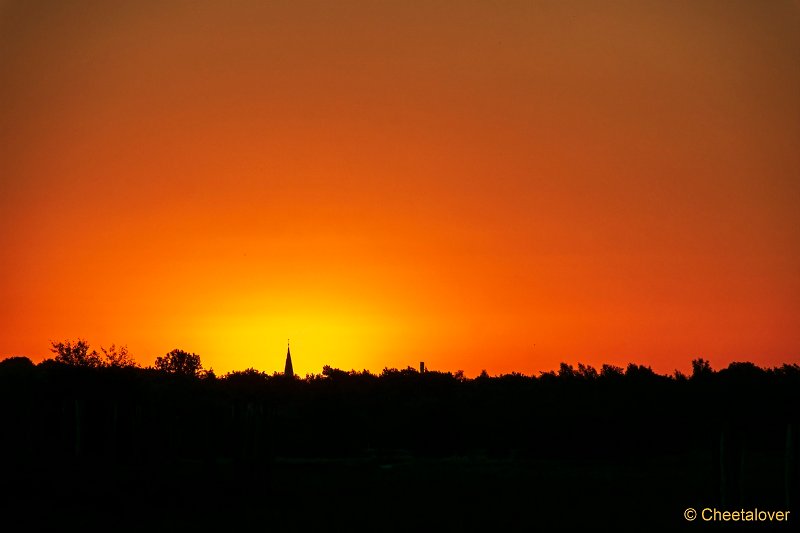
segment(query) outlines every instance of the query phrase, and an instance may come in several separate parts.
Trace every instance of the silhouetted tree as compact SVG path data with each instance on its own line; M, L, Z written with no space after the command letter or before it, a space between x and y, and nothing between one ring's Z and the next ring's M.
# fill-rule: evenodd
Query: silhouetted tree
M584 379L590 380L594 380L598 377L598 373L596 369L589 365L585 365L581 363L578 363L577 375Z
M724 370L725 375L738 379L745 380L754 380L763 376L765 371L751 362L731 362L726 370Z
M138 365L132 356L129 354L127 346L116 347L113 343L110 348L106 349L101 346L101 350L106 358L105 365L110 367L121 368L128 368L137 367Z
M708 377L712 375L713 371L708 361L701 358L692 360L692 379L703 379Z
M607 379L610 378L619 378L624 375L624 371L622 367L607 364L603 364L600 372L600 376Z
M240 371L231 371L221 377L224 381L231 384L243 386L256 385L263 385L270 377L268 373L257 370L251 367Z
M334 368L328 365L324 365L322 372L322 375L332 379L339 379L347 377L349 375L346 371L336 368Z
M13 356L7 358L0 361L0 366L9 369L32 370L35 366L31 360L27 357L21 356Z
M203 369L201 363L200 356L196 354L183 351L184 350L175 349L161 357L157 357L155 361L155 368L160 371L183 376L198 377Z
M651 368L651 367L643 365L638 365L634 363L629 363L624 374L628 377L638 378L655 376L655 374Z
M557 374L560 379L565 380L575 377L575 371L572 365L562 362L559 367L558 373Z
M103 366L103 362L98 354L95 350L89 351L90 347L87 341L79 338L76 342L68 341L60 342L51 341L51 351L56 354L55 361L73 366L97 368Z

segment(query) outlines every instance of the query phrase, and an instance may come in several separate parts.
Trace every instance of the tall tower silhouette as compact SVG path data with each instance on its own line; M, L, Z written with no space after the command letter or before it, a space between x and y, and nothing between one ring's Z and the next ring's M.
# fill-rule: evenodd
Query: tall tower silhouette
M284 375L288 377L292 377L294 376L290 350L289 343L287 339L287 354L286 358Z

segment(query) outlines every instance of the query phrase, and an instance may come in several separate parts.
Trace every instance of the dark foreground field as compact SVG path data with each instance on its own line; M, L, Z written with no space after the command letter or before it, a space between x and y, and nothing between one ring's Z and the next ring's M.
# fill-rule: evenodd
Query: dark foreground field
M4 500L4 517L14 517L31 530L60 530L70 525L93 530L146 530L154 526L226 531L275 530L396 530L407 529L525 531L579 528L586 530L602 527L629 530L687 529L682 513L686 507L713 505L709 457L676 456L653 458L650 462L548 459L496 459L482 458L404 459L399 461L310 459L276 459L270 464L182 464L117 467L102 463L27 469L5 478L10 493ZM754 457L762 467L751 477L752 486L758 493L749 499L764 508L783 508L782 456Z
M52 364L36 365L0 363L3 477L2 516L16 530L158 530L281 531L423 530L546 531L565 529L620 531L739 529L764 530L765 524L686 522L686 508L797 510L797 429L800 368L790 366L766 371L746 364L715 372L701 368L690 378L657 376L640 367L597 374L585 369L533 378L517 375L469 380L435 372L389 371L379 376L331 371L325 376L301 381L246 372L223 379L184 379L139 369L81 369ZM772 523L771 530L797 530L793 514L787 522Z

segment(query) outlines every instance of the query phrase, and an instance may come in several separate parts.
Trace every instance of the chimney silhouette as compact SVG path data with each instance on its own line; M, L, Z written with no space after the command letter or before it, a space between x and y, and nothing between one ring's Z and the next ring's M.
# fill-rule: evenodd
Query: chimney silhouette
M292 377L294 376L290 350L289 343L287 340L287 353L285 365L284 375L288 377Z

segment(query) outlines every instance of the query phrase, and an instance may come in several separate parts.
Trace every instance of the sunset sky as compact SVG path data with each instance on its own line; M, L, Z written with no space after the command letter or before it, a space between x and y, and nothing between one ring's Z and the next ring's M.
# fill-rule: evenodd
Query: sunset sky
M297 374L319 373L323 365L369 370L425 364L435 370L539 373L565 362L651 365L657 372L687 371L692 357L706 357L715 368L746 359L767 367L800 360L800 3L789 1L395 1L70 2L0 1L0 356L50 357L49 340L85 338L95 347L125 344L143 366L176 347L196 353L219 374L236 369L282 370L289 337Z

